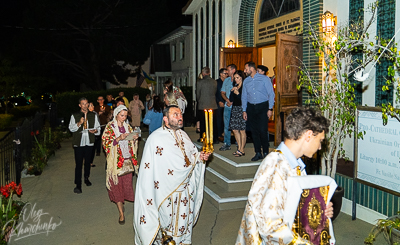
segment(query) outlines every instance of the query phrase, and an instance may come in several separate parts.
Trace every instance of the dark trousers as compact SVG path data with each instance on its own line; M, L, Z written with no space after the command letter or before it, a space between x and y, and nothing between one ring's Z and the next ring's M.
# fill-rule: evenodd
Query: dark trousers
M268 115L267 115L269 108L268 100L267 102L263 102L258 104L253 104L247 103L247 110L246 108L247 115L247 119L250 124L251 130L255 151L261 153L261 147L263 148L263 152L267 154L269 153L269 146L268 123Z
M214 115L217 125L217 136L220 137L221 135L221 138L224 131L224 119L223 115L224 111L224 107L219 107L217 111L216 111Z
M202 138L205 131L205 114L204 110L198 110L198 118L200 122L200 138ZM213 136L209 136L212 137L213 137L213 142L217 142L218 138L218 133L216 120L215 115L217 115L219 110L217 109L213 109Z
M105 127L101 127L101 132L99 136L95 136L95 140L94 147L95 152L98 153L102 152L102 143L101 145L102 140L102 136L105 129Z
M81 187L82 181L82 170L83 160L84 162L84 178L89 178L90 174L90 168L91 170L90 162L93 151L93 146L85 146L81 147L74 147L75 163L76 163L75 172L75 184L79 187Z

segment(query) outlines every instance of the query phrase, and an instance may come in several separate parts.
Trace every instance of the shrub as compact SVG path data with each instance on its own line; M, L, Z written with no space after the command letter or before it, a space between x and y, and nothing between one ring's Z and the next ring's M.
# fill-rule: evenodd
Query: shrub
M14 115L8 114L0 114L0 130L3 130L9 128L12 122L13 116Z
M103 96L106 101L106 94L111 94L115 98L118 96L119 92L123 91L125 95L124 95L130 102L133 98L133 94L138 92L140 100L145 101L146 94L150 94L150 90L142 88L113 88L115 89L103 90L99 91L77 92L66 92L56 95L55 99L57 104L58 117L63 117L66 123L68 123L70 118L71 114L79 110L78 104L79 98L83 97L87 98L89 102L93 102L97 106L97 100L98 96Z
M41 109L37 106L33 105L29 105L25 106L18 106L13 108L8 112L13 115L14 115L15 119L26 117L32 117Z

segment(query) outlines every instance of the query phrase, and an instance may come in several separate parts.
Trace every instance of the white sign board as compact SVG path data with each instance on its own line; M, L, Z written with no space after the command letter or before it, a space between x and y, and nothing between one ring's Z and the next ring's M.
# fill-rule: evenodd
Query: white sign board
M382 111L371 111L359 109L358 112L358 132L365 131L364 139L358 139L357 144L357 179L362 180L377 186L396 192L400 192L400 123L397 119L389 118L387 125L383 125L382 115Z

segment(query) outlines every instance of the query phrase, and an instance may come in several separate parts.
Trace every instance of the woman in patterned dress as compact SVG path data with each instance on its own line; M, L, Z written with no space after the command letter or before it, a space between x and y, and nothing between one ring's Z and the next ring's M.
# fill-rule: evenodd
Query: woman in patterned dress
M245 78L243 71L239 70L234 73L234 85L231 91L229 98L230 101L233 102L230 123L229 127L233 132L238 145L237 151L233 153L236 157L240 157L245 155L244 149L246 142L246 122L243 118L243 112L241 99L242 93L243 82Z
M119 222L122 226L125 222L124 211L124 200L134 202L134 194L132 182L133 173L131 173L120 176L124 162L132 162L136 170L138 167L136 156L137 152L138 140L137 142L138 135L135 135L133 140L125 140L129 133L134 132L131 126L125 122L127 117L128 111L124 105L119 105L113 112L114 116L113 120L108 123L102 136L103 147L104 147L107 157L106 184L110 200L116 204L119 212Z

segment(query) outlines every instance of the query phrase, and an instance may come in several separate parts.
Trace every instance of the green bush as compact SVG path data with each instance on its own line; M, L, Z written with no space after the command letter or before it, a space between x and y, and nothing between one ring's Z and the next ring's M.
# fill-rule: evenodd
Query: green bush
M18 106L13 108L8 112L13 115L15 119L26 117L33 117L40 109L38 106L34 105L28 105L26 106Z
M3 130L9 128L11 125L13 117L13 115L9 114L0 114L0 130Z
M115 89L103 90L99 91L77 92L66 92L56 95L55 99L57 104L58 117L64 118L65 122L68 123L70 118L71 114L79 110L79 98L83 97L87 98L89 102L93 102L97 106L97 100L98 96L103 96L106 101L106 94L111 94L115 98L118 96L119 92L123 91L126 98L130 101L133 99L133 93L139 93L139 98L144 104L146 95L150 93L150 90L142 88L113 88Z

